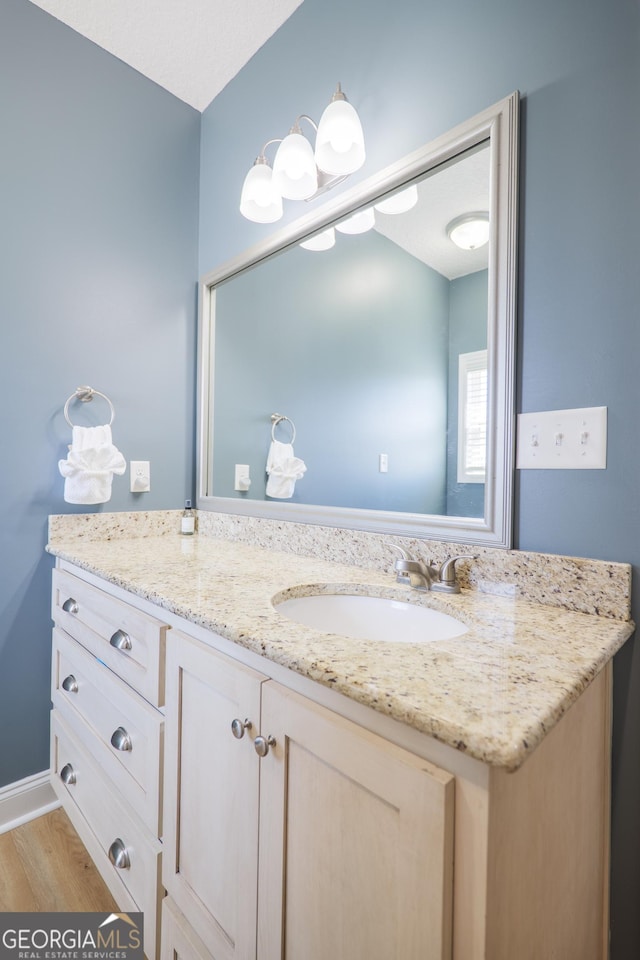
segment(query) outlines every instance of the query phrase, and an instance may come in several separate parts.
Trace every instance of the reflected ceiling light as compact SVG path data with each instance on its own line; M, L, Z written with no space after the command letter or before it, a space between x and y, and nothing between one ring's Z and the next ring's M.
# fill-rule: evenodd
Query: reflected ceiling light
M416 184L412 184L407 188L379 202L374 205L376 210L385 214L392 215L403 213L413 208L416 204L418 200L418 192Z
M345 234L358 234L363 233L373 228L375 224L375 217L373 208L369 207L352 215L345 220L336 224L336 230Z
M365 159L364 141L361 124L356 111L346 98L339 83L331 102L322 115L319 126L307 115L298 115L286 138L268 140L245 179L241 195L240 211L247 219L261 223L272 223L283 215L282 198L307 200L331 187L361 167ZM316 131L315 149L302 131L299 123L305 119ZM265 156L265 150L271 143L279 143L272 170Z
M313 251L324 251L332 248L335 244L335 231L332 226L326 230L311 237L299 243L302 248Z
M490 228L488 212L476 212L457 217L447 225L446 232L452 242L462 249L467 250L475 250L488 242Z

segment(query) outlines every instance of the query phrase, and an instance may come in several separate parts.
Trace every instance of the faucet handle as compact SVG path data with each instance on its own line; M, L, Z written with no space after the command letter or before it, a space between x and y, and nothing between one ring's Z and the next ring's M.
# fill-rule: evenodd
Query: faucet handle
M456 565L457 561L465 559L477 559L476 555L457 555L445 561L441 566L438 572L438 579L432 586L432 590L439 590L442 592L456 593L460 592L460 588L456 574Z
M394 562L394 570L396 573L396 581L400 583L410 584L410 577L403 566L402 561L408 561L410 558L406 550L398 544L391 542L389 546L398 551L401 556Z

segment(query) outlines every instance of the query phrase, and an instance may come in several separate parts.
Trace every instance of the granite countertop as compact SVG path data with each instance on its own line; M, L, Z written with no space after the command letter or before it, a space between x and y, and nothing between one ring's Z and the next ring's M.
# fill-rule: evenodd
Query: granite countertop
M58 540L47 547L49 552L258 654L429 735L488 764L514 770L519 766L633 632L634 623L472 590L457 595L423 594L396 583L392 574L209 537L167 534L136 539L120 538L106 541ZM469 626L466 635L455 639L421 644L369 642L321 632L292 622L274 610L271 599L278 595L297 596L322 592L362 593L407 600L449 613Z

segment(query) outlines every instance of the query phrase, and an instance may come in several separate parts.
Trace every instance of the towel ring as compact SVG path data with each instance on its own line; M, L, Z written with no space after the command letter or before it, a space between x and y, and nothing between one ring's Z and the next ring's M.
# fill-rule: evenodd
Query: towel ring
M91 401L95 395L101 397L108 403L110 410L110 415L109 427L114 421L115 413L113 405L111 401L105 394L93 389L89 386L79 386L76 390L67 400L64 407L64 417L68 424L72 427L74 426L68 414L70 403L74 400L78 400L84 403Z
M272 427L271 434L272 438L275 442L275 432L277 425L283 421L286 421L290 424L292 435L289 441L292 445L295 441L296 435L296 429L294 423L289 417L277 413L271 414Z

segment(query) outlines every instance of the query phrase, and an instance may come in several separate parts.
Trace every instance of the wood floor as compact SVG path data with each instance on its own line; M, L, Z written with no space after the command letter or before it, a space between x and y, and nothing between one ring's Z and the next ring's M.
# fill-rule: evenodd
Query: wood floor
M62 911L117 912L117 905L92 862L85 848L63 810L60 808L0 836L0 912L27 911Z

